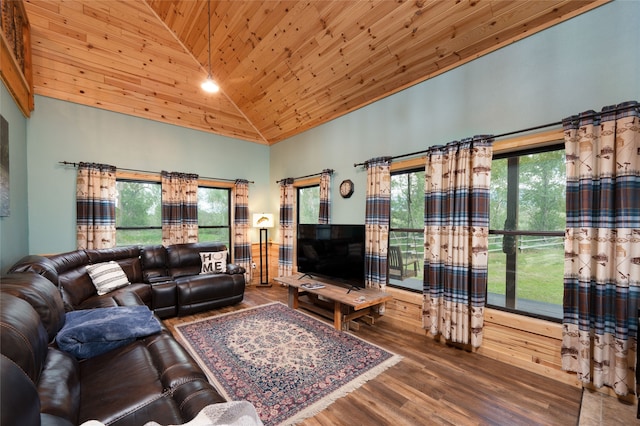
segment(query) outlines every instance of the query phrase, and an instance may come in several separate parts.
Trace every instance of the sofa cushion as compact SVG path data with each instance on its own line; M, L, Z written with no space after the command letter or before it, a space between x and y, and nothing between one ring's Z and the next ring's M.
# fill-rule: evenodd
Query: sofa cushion
M0 292L0 349L2 353L13 361L29 376L34 384L38 381L47 355L48 345L48 336L39 316L29 303L8 293Z
M87 255L91 264L96 264L111 261L116 261L122 268L130 282L143 282L142 268L140 260L140 248L137 246L128 246L126 247L117 247L105 249L100 249L86 250Z
M98 295L103 295L122 287L128 286L130 283L121 266L116 261L110 261L91 265L87 265L86 269L97 291Z
M101 263L112 260L119 260L133 258L139 258L140 254L140 248L137 246L126 246L122 247L118 247L86 250L86 253L89 259L90 263Z
M105 295L100 295L94 294L93 296L86 299L79 305L74 308L77 310L81 310L113 307L124 306L151 305L151 290L149 284L136 283L113 291Z
M0 355L0 405L2 408L0 411L0 424L7 426L40 425L40 403L35 385L20 367L14 362L4 355Z
M170 245L166 247L167 254L168 272L171 277L181 277L185 276L198 275L201 270L201 265L200 252L214 252L227 250L227 247L221 243L206 242L204 243L190 243Z
M237 274L233 275L223 274L207 274L176 278L176 283L178 302L178 315L183 316L240 302L243 298L245 287L245 283L244 276Z
M77 424L79 411L80 390L79 364L77 360L68 354L50 346L44 368L39 381L37 387L41 405L41 412L65 419L73 424Z
M67 307L67 310L71 310L78 306L84 301L89 298L96 295L96 289L91 279L86 270L86 264L60 274L59 277L60 290L64 301Z
M78 268L90 263L89 258L85 250L77 250L69 252L51 255L48 255L47 258L52 262L56 269L59 274Z
M165 247L161 245L151 245L149 246L143 246L140 252L140 256L143 272L143 281L149 283L153 282L166 281L169 279L166 265L167 264L166 251Z
M58 286L58 272L54 263L49 258L38 255L28 255L21 259L9 269L8 273L12 273L33 272L46 278L56 286Z
M14 273L2 277L2 292L8 293L27 301L39 315L40 319L46 330L48 335L48 341L52 341L57 333L64 325L65 315L65 308L60 294L58 290L48 279L34 273Z
M200 274L226 273L228 251L224 250L225 251L209 252L200 252L201 266Z
M79 422L96 419L106 424L124 424L139 425L151 420L166 424L180 424L191 419L206 405L224 400L207 381L206 377L195 361L186 351L166 330L159 334L140 340L110 352L81 362L80 369L82 380Z

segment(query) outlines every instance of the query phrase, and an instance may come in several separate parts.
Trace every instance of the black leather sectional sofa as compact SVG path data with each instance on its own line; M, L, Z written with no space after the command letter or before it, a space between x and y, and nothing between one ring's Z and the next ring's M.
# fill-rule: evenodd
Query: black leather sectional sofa
M91 420L114 425L142 425L153 420L160 424L179 424L189 421L208 405L226 401L210 383L201 368L163 325L158 333L139 338L125 345L88 359L79 359L60 349L55 337L64 328L68 311L146 305L161 317L188 314L240 302L243 298L245 285L243 268L228 263L226 273L200 275L200 253L225 250L225 245L198 243L164 247L160 246L131 247L100 250L82 250L50 256L27 256L13 266L7 275L0 278L0 402L1 425L76 425ZM131 284L100 296L86 272L86 265L114 261L120 264Z
M10 268L9 273L32 272L43 276L59 288L67 310L89 309L93 308L137 304L139 299L153 310L161 318L186 315L242 302L245 288L244 268L228 263L225 273L213 274L201 274L201 262L200 253L227 251L226 245L217 243L190 243L172 245L165 247L161 245L124 247L94 250L80 250L59 254L44 256L34 255L26 256ZM87 265L109 262L116 261L126 274L131 285L104 295L99 295L86 270Z

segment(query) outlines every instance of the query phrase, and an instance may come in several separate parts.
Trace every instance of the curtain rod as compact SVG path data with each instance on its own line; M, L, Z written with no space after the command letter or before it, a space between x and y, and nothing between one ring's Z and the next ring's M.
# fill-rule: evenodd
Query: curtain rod
M562 121L556 122L533 127L505 133L497 135L490 135L492 139L523 133L534 130L557 126L562 124ZM423 150L414 152L395 156L389 157L391 160L422 154L429 152L432 147ZM354 163L354 167L362 166L367 164L366 160L365 162L359 163Z
M161 172L150 171L135 169L115 167L118 170L143 173L152 174L161 174ZM199 178L203 179L221 181L234 182L239 179L231 179L221 178L207 177L199 176ZM58 164L69 165L76 167L81 163L70 162L66 161L60 161ZM247 181L250 183L254 183L254 181Z
M554 122L532 127L495 135L491 135L491 138L495 139L503 137L510 136L535 130L558 126L563 124L563 120ZM621 104L617 107L609 110L587 114L581 114L574 116L577 118L583 119L614 112L625 109L629 109L630 105L626 104ZM390 157L391 160L427 153L431 148L431 147L424 150L414 152ZM367 164L367 161L360 163L354 163L354 167L362 166ZM640 111L640 107L635 107L636 112Z
M322 171L324 172L320 172L294 178L284 178L276 181L276 183L280 183L286 181L287 179L291 179L295 180L312 177L320 175L326 171L327 172L330 174L333 174L334 170L332 169L326 169Z

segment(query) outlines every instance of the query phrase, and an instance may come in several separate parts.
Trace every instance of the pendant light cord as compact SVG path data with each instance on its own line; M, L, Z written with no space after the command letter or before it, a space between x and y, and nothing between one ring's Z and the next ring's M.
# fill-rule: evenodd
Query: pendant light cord
M209 79L211 79L212 78L211 73L211 22L211 13L210 8L211 0L208 0L208 63L209 67L208 74Z

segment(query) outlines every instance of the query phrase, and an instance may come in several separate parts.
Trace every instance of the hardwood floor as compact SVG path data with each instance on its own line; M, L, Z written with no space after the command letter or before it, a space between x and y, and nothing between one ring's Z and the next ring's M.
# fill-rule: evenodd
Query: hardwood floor
M306 426L329 425L560 425L577 425L580 410L581 390L477 354L473 354L437 343L425 336L405 332L385 323L384 318L372 326L362 324L353 334L402 356L403 360L353 392L337 401L315 416L299 423ZM195 315L165 320L165 324L173 331L174 325L215 314L233 311L274 301L287 302L287 290L277 284L270 288L248 287L241 304Z

